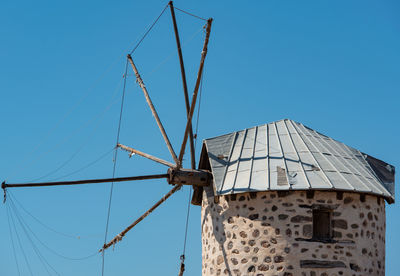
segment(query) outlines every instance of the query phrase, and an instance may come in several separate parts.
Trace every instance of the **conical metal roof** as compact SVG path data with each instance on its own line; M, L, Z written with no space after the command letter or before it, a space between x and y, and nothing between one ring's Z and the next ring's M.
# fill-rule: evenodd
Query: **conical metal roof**
M209 161L214 179L214 191L218 195L255 191L282 190L333 190L366 193L383 196L390 202L394 202L394 167L320 133L292 120L285 119L205 140L203 154L207 153L207 157Z

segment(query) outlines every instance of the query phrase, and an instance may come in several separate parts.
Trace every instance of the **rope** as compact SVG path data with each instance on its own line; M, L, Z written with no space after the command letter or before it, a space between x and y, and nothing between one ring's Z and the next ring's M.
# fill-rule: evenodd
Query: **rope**
M185 228L184 243L183 248L183 252L181 256L181 260L184 261L186 249L187 239L188 228L190 212L191 198L192 191L192 187L188 187L190 188L189 191L188 203L187 210L186 223Z
M44 137L49 137L51 133L53 133L61 124L72 112L78 106L88 97L90 93L97 85L100 81L105 75L107 73L113 68L116 63L115 61L97 80L95 84L90 88L88 90L81 98L75 106L63 116L63 117ZM130 54L132 55L133 53L140 45L158 21L167 8L168 8L169 4L167 4L164 8L160 14L150 26L142 37L139 41L131 51ZM34 182L53 174L61 169L66 166L69 162L73 160L78 153L83 149L80 148L66 161L58 167L52 171L42 176L29 182ZM75 137L75 133L81 129L80 127L76 132L65 139L52 148L46 151L41 153L41 157L42 156L54 150L66 142L72 137ZM174 7L176 9L187 14L205 21L206 19L197 16L178 8ZM167 57L163 62L156 66L156 67L150 74L154 73L161 65L167 61L171 57ZM38 149L44 142L41 142L29 155L37 151ZM195 36L199 32L196 32L193 36L187 43L191 41ZM106 108L108 111L109 107Z
M189 222L191 199L192 192L192 188L190 185L189 189L189 193L187 210L186 223L185 228L184 243L183 248L183 252L181 256L180 257L181 262L180 267L179 276L182 276L184 272L185 268L185 263L184 265L187 240L188 226Z
M100 74L100 75L75 104L66 112L64 114L52 128L45 134L41 140L29 153L25 154L25 156L16 166L16 168L21 168L32 155L37 152L40 147L47 142L48 138L61 126L62 122L66 120L75 109L82 104L82 103L94 90L98 86L100 82L114 67L120 59L122 57L118 57L110 66L108 66L104 72ZM10 178L16 175L21 170L15 170L10 176ZM26 168L26 166L23 167Z
M37 218L27 210L24 207L16 198L11 192L12 191L9 191L10 199L11 200L14 202L16 202L23 211L31 217L37 222L45 228L55 233L63 236L66 237L77 239L79 239L79 237L64 233L60 232L45 224L40 220Z
M91 140L88 138L91 138L100 125L102 117L104 116L117 101L113 101L117 95L117 91L120 87L121 82L119 81L112 95L111 99L111 103L102 110L102 111L92 118L88 120L74 131L67 137L61 141L53 147L41 154L41 157L36 159L35 161L42 159L46 153L50 152L56 149L67 142L73 137L76 137L78 132L82 129L87 129L85 128L92 125L96 122L93 128L89 134L86 141L84 141L78 149L78 150L73 153L68 159L57 168L42 176L28 182L35 182L53 174L61 169L66 166L69 162L73 160L76 155L83 150L85 146Z
M19 276L21 275L20 272L19 264L17 259L15 246L14 243L14 239L12 233L10 219L9 207L7 203L6 209L7 215L8 226L10 235L10 237L12 245L13 253L15 262L17 267L17 271Z
M169 4L167 4L160 14L147 30L140 40L139 41L131 51L129 54L132 55L135 50L137 49L144 39L154 26L163 14L167 8L168 8Z
M11 205L10 205L17 218L20 223L22 228L25 232L29 240L31 238L30 237L27 230L31 233L34 238L45 248L52 253L57 256L65 259L74 261L83 260L90 258L98 254L96 253L98 252L82 257L72 257L66 256L58 252L47 245L37 236L24 220L17 209L12 199L10 198Z
M72 175L82 171L95 164L104 158L110 153L115 150L114 149L113 147L111 150L109 150L93 161L84 166L79 169L76 170L72 172L57 178L51 180L52 182L60 179L65 178Z
M107 244L105 243L103 247L99 250L99 252L103 252L112 245L115 246L116 243L122 240L123 237L134 227L149 215L157 208L163 203L171 196L183 186L181 185L176 185L149 209L131 224L121 232L117 235L109 242Z
M85 144L84 144L68 158L68 159L55 169L49 172L42 176L32 180L32 181L29 182L35 182L42 179L47 177L59 171L60 170L72 161L75 157L76 156L83 150Z
M187 211L184 240L183 251L183 252L181 256L180 255L181 263L180 271L179 275L183 275L183 274L185 267L184 263L185 259L185 255L187 242L187 238L188 228L190 213L191 202L192 192L192 188L190 185L189 193ZM200 87L199 96L199 102L197 116L196 122L195 137L195 149L197 146L197 136L199 123L200 113L201 102L203 85L203 78L205 73L205 69L204 72L202 76L201 77Z
M121 126L123 111L125 95L126 88L126 84L128 65L128 60L127 58L126 63L124 77L123 91L122 95L120 113L118 125L118 127L116 139L116 145L118 145L119 143L120 134ZM107 218L106 222L104 240L104 244L106 244L107 240L108 231L110 216L112 199L114 182L112 182L111 185L110 189L110 193L108 205ZM118 153L118 147L116 146L115 149L113 169L112 178L115 178L116 165L117 161ZM104 275L105 253L106 252L102 251L102 276ZM157 18L156 22L159 19Z
M186 14L199 19L205 21L206 21L208 20L203 18L188 12L178 8L174 6L175 9L180 11Z
M22 210L30 216L35 220L41 225L51 231L58 234L63 236L72 238L76 238L76 236L71 235L60 232L46 225L37 218L34 216L28 211L22 205L14 196L9 190L10 200L13 201L15 200Z
M143 77L149 77L161 67L176 54L176 51L174 50L172 51L171 51L169 55L168 54L164 60L163 60L152 69L152 70L147 73L142 74ZM194 32L192 36L188 39L183 42L181 48L186 45L190 43L204 28L203 29L203 25L201 28Z
M31 276L33 276L33 274L29 263L24 250L18 233L13 216L11 216L11 219L13 226L17 239L19 246L24 257L24 259L27 265L27 267L29 271Z
M33 232L27 225L20 216L14 205L12 201L11 202L12 205L10 205L19 223L27 238L31 244L32 247L39 260L42 264L46 271L48 275L52 276L46 266L46 264L58 275L60 275L49 263L40 252L39 250L31 238L26 228L28 228L31 233L37 238L35 234Z

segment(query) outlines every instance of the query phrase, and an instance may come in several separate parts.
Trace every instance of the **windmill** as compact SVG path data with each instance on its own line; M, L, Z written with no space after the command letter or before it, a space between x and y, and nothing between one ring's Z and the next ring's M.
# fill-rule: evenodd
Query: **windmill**
M212 178L210 171L204 170L196 169L194 138L192 127L192 119L195 109L200 86L202 78L205 59L206 59L212 23L212 18L206 20L205 28L205 37L192 98L189 98L186 76L179 34L175 14L175 8L171 0L161 14L169 7L171 14L176 42L180 66L187 118L186 124L181 146L177 155L166 132L138 69L133 60L131 53L127 55L127 62L131 67L136 78L136 81L142 90L145 98L159 129L173 161L170 162L117 142L116 148L128 152L131 156L135 154L159 163L168 167L167 172L162 174L144 175L124 177L116 177L101 179L89 179L70 181L44 182L38 183L21 183L15 184L3 182L2 187L4 194L4 201L6 201L8 188L39 187L69 185L93 184L100 183L159 179L164 178L174 187L142 215L125 229L108 242L105 242L99 252L103 253L106 249L120 241L131 229L145 218L170 197L184 185L188 185L192 186L194 191L192 201L193 204L199 205L199 194L202 190L202 187L210 185ZM187 144L189 142L191 161L191 168L183 168L183 159ZM184 256L181 256L181 266L179 275L182 275L184 270ZM158 18L153 24L157 22ZM146 33L143 38L148 34Z

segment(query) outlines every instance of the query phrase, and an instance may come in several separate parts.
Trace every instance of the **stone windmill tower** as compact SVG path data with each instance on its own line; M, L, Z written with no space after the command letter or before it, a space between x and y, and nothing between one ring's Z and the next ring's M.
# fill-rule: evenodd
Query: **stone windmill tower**
M202 192L197 189L197 202L202 204L202 242L203 258L202 275L277 275L294 276L385 275L385 200L389 203L394 203L394 167L291 120L283 120L204 140L199 168L212 171L214 183Z

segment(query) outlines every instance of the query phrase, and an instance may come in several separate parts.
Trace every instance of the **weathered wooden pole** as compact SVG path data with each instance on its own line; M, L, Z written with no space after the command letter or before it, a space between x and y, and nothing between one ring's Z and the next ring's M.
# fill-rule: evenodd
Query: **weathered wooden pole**
M169 4L173 23L178 53L179 59L182 78L183 87L187 116L189 116L190 110L190 106L188 92L186 77L184 64L182 51L181 47L179 34L173 5L173 1L170 1ZM193 130L191 125L189 131L190 144L191 164L191 168L194 169L196 168L195 153L193 134Z
M118 147L132 154L136 154L149 159L156 162L160 163L167 166L171 168L175 167L177 166L169 162L159 158L146 153L140 151L135 149L121 144L117 144L117 148Z
M98 183L117 182L130 181L143 180L154 179L165 178L169 178L169 174L158 174L154 175L148 175L128 177L97 179L80 180L72 181L51 182L33 183L28 183L12 184L8 184L4 181L1 186L3 190L7 188L28 187L36 187L53 186L70 185L93 184Z
M159 206L168 199L168 198L182 187L182 185L175 185L173 189L172 189L165 195L155 204L141 216L119 234L112 239L109 243L103 245L103 247L98 251L101 252L113 245L122 240L122 239L126 234L128 232L152 212Z
M192 99L190 110L186 126L183 140L179 156L179 163L181 163L183 158L190 128L191 128L191 122L194 111L198 93L199 88L203 71L204 62L207 54L207 48L209 40L209 38L211 30L212 18L211 18L207 20L206 29L206 35L201 55L201 59L197 77L196 83L193 94Z
M168 137L159 117L155 108L151 100L147 90L141 77L134 63L130 54L128 54L127 57L132 67L139 85L142 89L146 99L146 101L148 104L154 117L161 132L165 142L177 166L179 167L181 162L178 160Z

